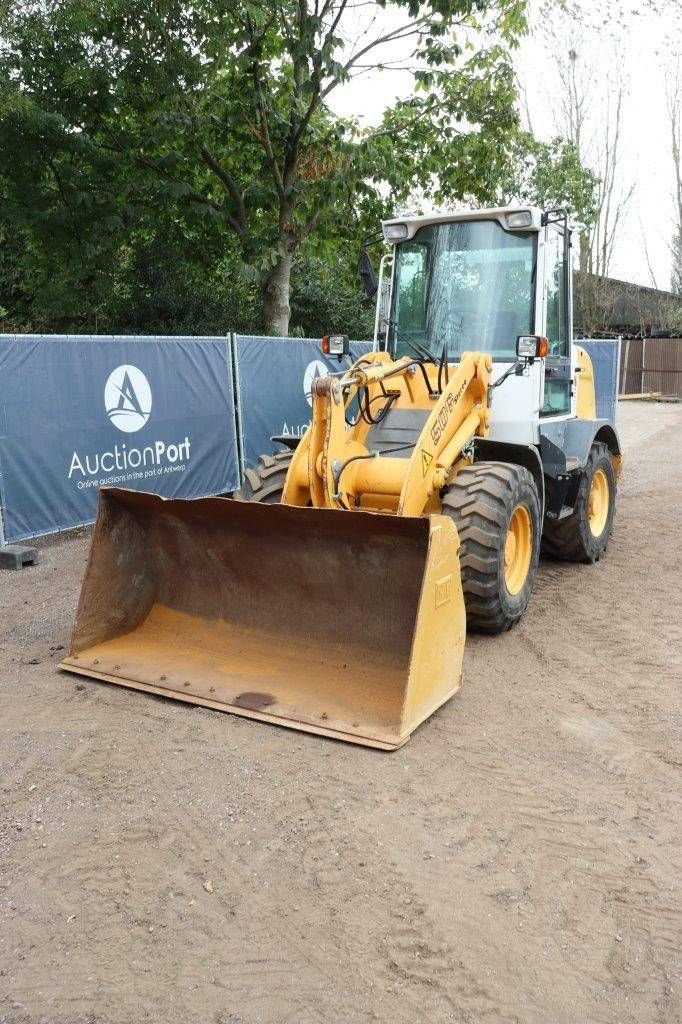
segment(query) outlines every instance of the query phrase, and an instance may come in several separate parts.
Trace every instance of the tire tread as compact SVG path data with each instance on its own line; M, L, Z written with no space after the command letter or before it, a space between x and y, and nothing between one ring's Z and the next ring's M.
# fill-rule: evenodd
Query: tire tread
M281 501L285 480L293 454L289 449L269 455L267 454L259 456L257 467L245 469L242 487L234 493L235 500L275 504Z
M536 486L530 473L524 467L500 462L478 462L461 470L443 496L442 511L454 520L460 539L460 566L468 630L495 633L508 629L518 620L527 602L527 595L519 610L512 613L505 607L500 594L499 569L503 540L500 535L508 522L514 495L529 490L535 495L534 528L538 534L540 513ZM534 546L528 581L524 588L529 595L537 564L540 538L534 537Z
M543 528L542 545L542 553L556 560L583 563L592 563L599 560L606 549L612 527L615 498L615 479L610 480L612 506L607 534L602 543L594 543L583 520L588 498L588 492L592 476L590 469L604 457L610 462L609 449L605 444L599 442L592 445L586 467L581 479L573 514L560 520L545 519Z

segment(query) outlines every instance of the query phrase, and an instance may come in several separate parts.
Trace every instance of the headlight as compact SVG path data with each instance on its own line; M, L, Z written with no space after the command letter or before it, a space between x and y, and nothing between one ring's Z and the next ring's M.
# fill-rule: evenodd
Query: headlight
M348 335L329 335L322 338L321 348L323 353L332 356L340 356L349 354L350 350L349 345L349 339Z
M532 213L528 210L521 210L505 214L505 220L506 226L510 229L517 229L532 227Z
M408 235L408 228L406 224L389 224L384 226L384 238L386 242L393 243L404 240Z
M541 358L545 357L548 353L548 342L547 338L540 336L520 336L517 338L516 349L517 357L530 359Z

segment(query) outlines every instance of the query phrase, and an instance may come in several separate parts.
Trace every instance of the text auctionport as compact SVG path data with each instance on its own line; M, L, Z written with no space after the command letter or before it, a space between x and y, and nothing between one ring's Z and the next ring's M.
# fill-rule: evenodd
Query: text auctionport
M125 444L115 445L111 451L89 454L82 457L78 452L74 452L71 461L68 478L72 478L74 474L80 474L85 477L122 470L135 469L148 466L158 467L163 465L190 461L190 439L186 436L182 442L168 444L159 440L142 448L129 447Z

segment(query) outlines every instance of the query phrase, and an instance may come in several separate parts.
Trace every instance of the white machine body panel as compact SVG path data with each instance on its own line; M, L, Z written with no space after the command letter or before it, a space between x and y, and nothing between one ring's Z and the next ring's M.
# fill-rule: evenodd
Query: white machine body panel
M498 388L493 389L490 396L490 422L489 437L493 440L505 441L511 443L531 445L539 443L539 420L542 403L542 387L544 372L542 360L537 360L525 369L522 375L511 374ZM501 377L509 368L511 364L494 362L491 377L493 383Z

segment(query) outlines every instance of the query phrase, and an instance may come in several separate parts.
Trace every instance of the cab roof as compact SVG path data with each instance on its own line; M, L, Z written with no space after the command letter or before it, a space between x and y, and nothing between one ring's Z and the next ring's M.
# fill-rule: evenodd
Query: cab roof
M506 230L540 231L543 212L540 208L527 205L517 204L512 206L452 211L436 211L426 214L417 216L409 215L397 217L382 221L382 229L392 225L406 225L407 233L402 240L406 240L413 237L417 230L425 225L477 220L498 220ZM516 214L525 212L530 213L530 223L520 225L515 228L507 223L509 214Z

